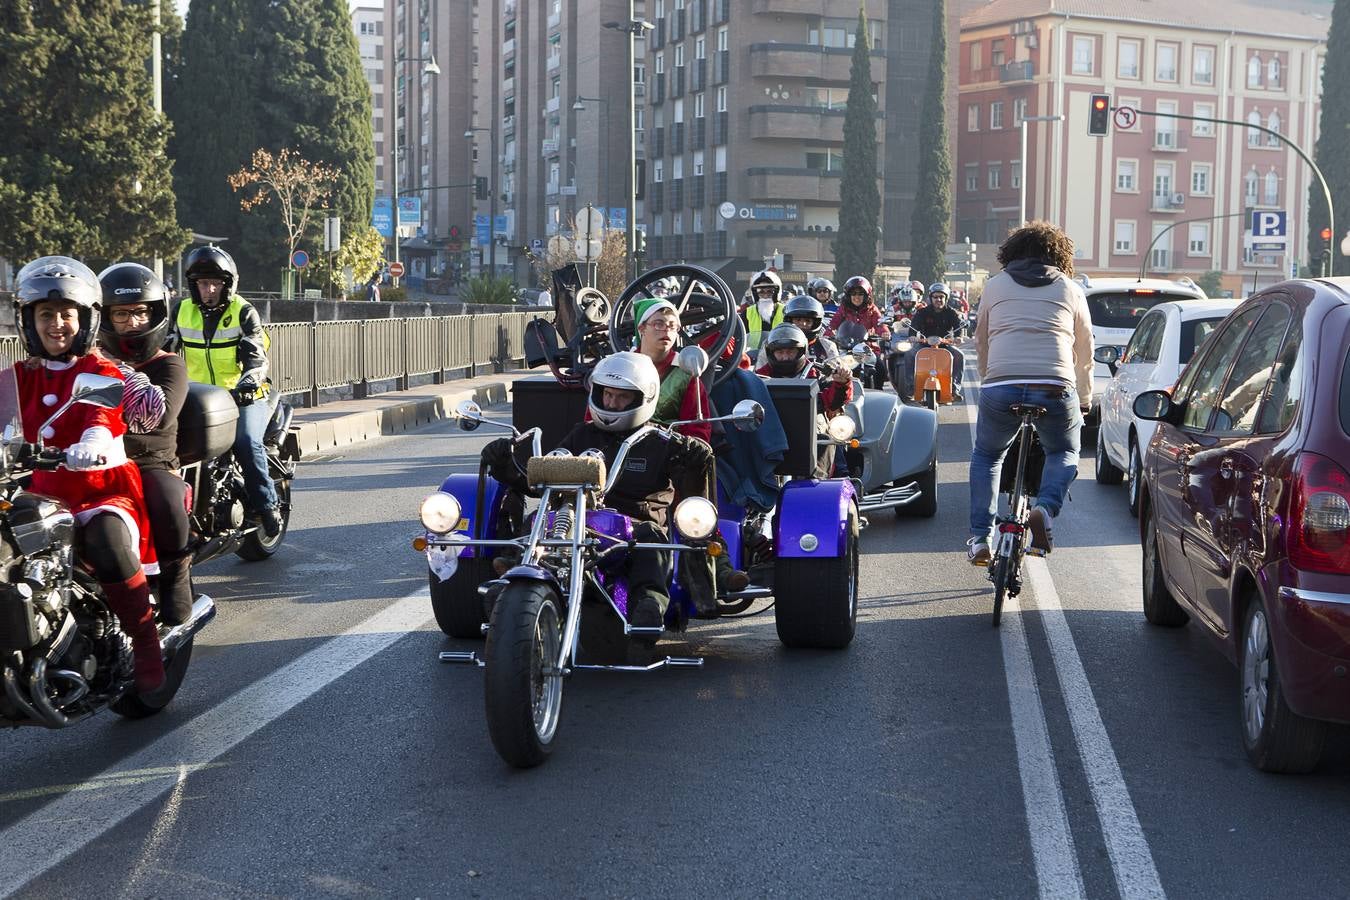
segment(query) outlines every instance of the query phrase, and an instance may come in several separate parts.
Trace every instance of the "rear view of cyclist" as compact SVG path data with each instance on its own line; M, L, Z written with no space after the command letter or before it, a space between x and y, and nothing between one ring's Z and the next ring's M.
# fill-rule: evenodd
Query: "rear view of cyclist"
M1077 474L1083 411L1091 402L1093 362L1091 320L1082 288L1072 280L1074 247L1065 232L1045 221L1034 221L1013 232L1000 247L997 258L1004 270L986 282L975 336L981 385L975 443L969 472L971 507L968 560L982 566L990 560L990 535L997 509L996 487L1004 458L1021 424L1010 408L1017 403L1045 407L1046 413L1034 421L1045 455L1040 490L1028 517L1032 548L1049 552L1053 546L1051 520L1059 514L1068 488Z

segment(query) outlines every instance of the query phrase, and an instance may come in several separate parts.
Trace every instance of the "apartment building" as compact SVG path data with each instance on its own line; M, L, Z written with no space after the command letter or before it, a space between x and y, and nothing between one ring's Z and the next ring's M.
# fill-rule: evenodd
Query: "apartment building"
M386 196L385 147L385 95L386 69L384 31L384 0L359 0L353 6L351 11L354 30L357 36L363 72L370 87L372 103L372 126L375 148L375 196Z
M1020 193L1026 178L1027 218L1046 218L1063 225L1077 244L1080 269L1091 274L1197 275L1217 269L1235 293L1289 277L1291 264L1305 262L1310 169L1278 138L1253 129L1203 120L1223 119L1266 126L1311 152L1317 136L1321 74L1330 5L1284 0L1279 11L1247 0L1195 0L1173 4L1093 0L995 0L963 16L960 45L960 111L955 193L957 235L994 244L1018 223ZM1290 255L1251 252L1247 239L1252 210L1287 210ZM1092 93L1109 93L1112 106L1129 107L1145 114L1118 116L1105 138L1088 135L1089 109ZM1064 115L1061 122L1022 122L1025 117ZM1019 146L1023 126L1028 134L1025 163ZM1194 115L1194 121L1147 114Z

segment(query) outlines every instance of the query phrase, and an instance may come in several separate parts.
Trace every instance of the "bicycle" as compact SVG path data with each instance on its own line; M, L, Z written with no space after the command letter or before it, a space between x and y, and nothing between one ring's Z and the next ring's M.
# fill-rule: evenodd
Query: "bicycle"
M1016 471L1009 504L1009 515L996 518L996 540L988 566L988 576L995 588L992 623L995 628L1000 624L1002 607L1006 596L1018 596L1022 587L1021 568L1023 557L1027 555L1045 557L1045 551L1030 547L1028 543L1030 505L1025 491L1026 461L1030 451L1035 420L1046 413L1046 407L1030 404L1015 404L1009 409L1021 419L1014 443L1017 457Z

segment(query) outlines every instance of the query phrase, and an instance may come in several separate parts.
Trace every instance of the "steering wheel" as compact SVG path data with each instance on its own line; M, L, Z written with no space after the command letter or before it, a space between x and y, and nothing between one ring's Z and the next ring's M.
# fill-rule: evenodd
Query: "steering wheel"
M673 279L677 287L664 298L675 305L681 321L680 336L684 346L701 345L707 351L710 362L704 376L713 371L712 385L721 383L738 364L738 358L723 361L722 354L739 329L743 333L737 348L744 348L743 328L731 290L720 277L698 266L673 264L646 271L629 285L614 303L608 329L611 347L616 350L633 347L636 331L633 319L633 307L638 300L657 298L653 290L659 282Z

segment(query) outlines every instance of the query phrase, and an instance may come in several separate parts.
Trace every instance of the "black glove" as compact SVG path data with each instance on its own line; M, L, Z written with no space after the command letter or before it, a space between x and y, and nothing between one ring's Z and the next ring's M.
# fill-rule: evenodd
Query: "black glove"
M481 458L487 466L489 474L496 480L511 486L522 480L514 456L515 444L511 438L502 437L489 442L481 452Z
M259 388L258 383L252 375L244 375L236 384L232 392L238 405L242 407L252 404L256 398Z

